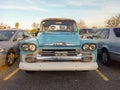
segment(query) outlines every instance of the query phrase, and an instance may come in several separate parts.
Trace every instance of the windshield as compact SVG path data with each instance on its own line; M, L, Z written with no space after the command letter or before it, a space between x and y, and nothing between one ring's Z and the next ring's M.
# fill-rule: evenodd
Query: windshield
M3 30L5 31L0 31L0 41L6 41L10 40L13 35L14 35L15 31L7 31Z
M92 29L80 29L80 34L89 34L94 33L94 30Z
M116 37L120 37L120 28L114 28L114 30Z
M41 32L60 32L58 31L63 32L74 32L75 31L74 28L75 22L74 21L64 20L45 20L47 21L43 21L42 24L42 28Z

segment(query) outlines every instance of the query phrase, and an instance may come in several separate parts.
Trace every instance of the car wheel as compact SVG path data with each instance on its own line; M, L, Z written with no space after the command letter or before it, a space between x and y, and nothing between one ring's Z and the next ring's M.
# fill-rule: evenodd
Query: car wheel
M103 64L106 65L110 65L110 60L111 62L109 54L107 50L103 50L101 58Z
M7 53L6 60L6 65L10 66L14 64L15 60L15 54L13 50L11 50Z

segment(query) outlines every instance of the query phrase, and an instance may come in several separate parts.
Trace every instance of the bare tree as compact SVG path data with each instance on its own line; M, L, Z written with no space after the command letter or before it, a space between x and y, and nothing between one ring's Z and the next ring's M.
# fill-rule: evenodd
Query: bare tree
M35 22L34 21L32 25L31 25L33 29L37 29L39 25L39 24Z
M105 26L108 27L116 27L120 25L120 14L119 14L116 16L112 17L109 19L105 21Z
M0 29L6 29L7 27L7 25L3 23L0 23Z
M80 28L87 28L87 27L84 20L79 20L77 23L77 27Z

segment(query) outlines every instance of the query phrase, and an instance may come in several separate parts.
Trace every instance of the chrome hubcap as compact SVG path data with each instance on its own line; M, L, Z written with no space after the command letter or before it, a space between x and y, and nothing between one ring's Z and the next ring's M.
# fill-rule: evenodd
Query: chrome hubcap
M11 65L14 61L15 55L11 52L12 53L9 53L8 57L8 61Z

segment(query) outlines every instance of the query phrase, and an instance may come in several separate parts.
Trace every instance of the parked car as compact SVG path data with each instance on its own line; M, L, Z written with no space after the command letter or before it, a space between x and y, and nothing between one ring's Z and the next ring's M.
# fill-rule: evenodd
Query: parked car
M20 41L25 38L31 37L30 36L26 31L20 30L0 30L0 66L5 64L9 66L11 66L15 61L15 59L19 58L18 44L19 42Z
M92 39L93 33L94 35L95 30L91 28L83 28L85 29L80 29L79 35L80 33L81 38L87 38Z
M115 27L117 28L110 28L98 29L96 33L93 35L95 41L96 40L98 44L98 52L101 57L101 59L103 63L103 64L108 65L110 64L111 60L115 60L120 61L120 27Z
M78 28L76 27L76 23L75 21L71 19L59 18L47 18L49 19L44 19L41 23L40 31L38 34L38 36L30 39L25 40L20 42L20 61L19 68L28 72L31 71L61 71L59 70L70 71L68 70L74 71L78 70L79 71L83 71L96 70L98 66L96 62L97 57L97 53L96 44L93 40L89 39L82 39L80 38L78 33L77 32Z

